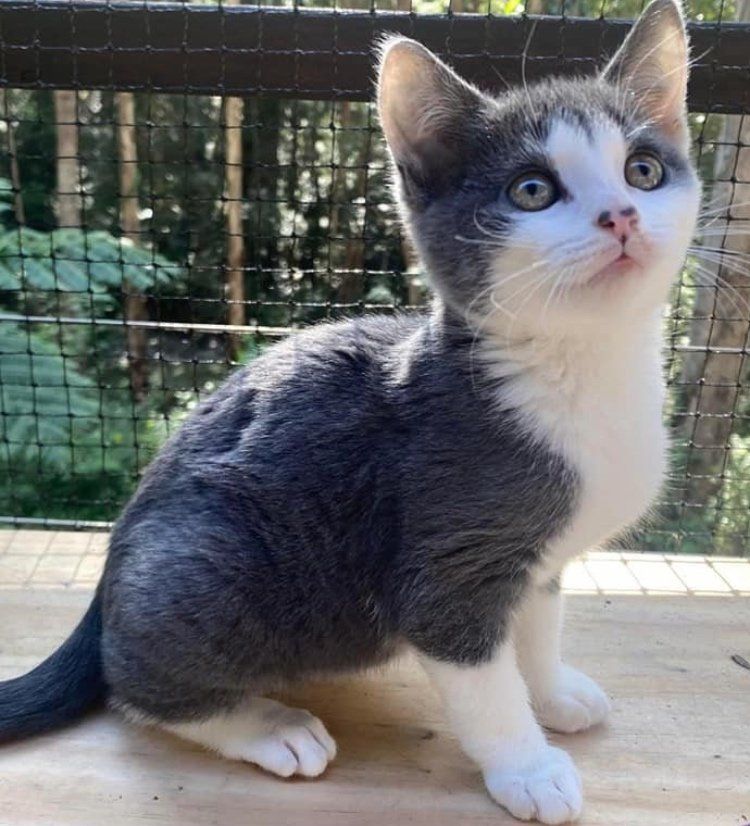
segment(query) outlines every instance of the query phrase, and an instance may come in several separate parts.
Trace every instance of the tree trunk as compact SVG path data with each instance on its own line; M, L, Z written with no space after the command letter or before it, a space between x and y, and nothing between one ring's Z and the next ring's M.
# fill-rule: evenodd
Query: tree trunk
M244 275L245 253L243 226L243 166L242 129L244 117L244 99L237 97L226 97L224 105L224 128L225 182L224 197L226 244L225 281L225 294L228 304L227 321L229 325L244 326L246 317ZM227 353L230 360L236 360L241 346L242 336L238 333L229 333L227 340ZM225 0L226 5L239 5L241 0Z
M57 187L55 208L58 226L62 228L81 226L80 171L78 153L77 96L75 90L53 91L55 113L57 142L56 151L56 181Z
M274 271L285 263L292 269L295 263L291 260L281 261L280 249L285 243L279 239L282 201L293 202L297 194L295 169L290 165L285 173L279 167L279 155L282 133L281 125L283 106L281 99L253 97L245 101L245 122L252 124L254 128L245 130L242 146L243 174L243 198L249 212L245 214L245 245L244 256L246 297L257 297L267 291L272 294L276 286ZM248 322L248 309L245 313L246 323L265 323L268 319L263 308L258 308ZM291 158L299 160L295 141L299 138L299 129L292 127L290 141ZM287 255L291 258L295 243L287 244ZM273 324L278 320L271 318Z
M119 92L114 95L117 114L117 134L119 185L119 220L121 236L136 244L140 244L140 226L138 200L138 178L135 103L133 94L129 92ZM148 337L146 328L127 325L126 330L127 356L132 396L136 403L143 401L148 390ZM137 322L147 320L148 316L147 300L130 282L122 281L125 295L125 318L127 322Z
M242 129L243 121L243 99L229 96L225 101L225 209L226 231L226 296L228 303L227 321L231 325L241 326L245 324L245 303L244 270L245 254L243 228L243 203L242 199L243 179ZM241 343L241 335L237 333L230 333L228 339L228 355L232 360L237 357Z
M686 502L705 505L721 493L733 426L746 365L744 355L750 330L750 312L748 306L747 277L729 262L720 265L700 261L706 271L700 280L708 284L697 290L690 333L690 344L700 350L686 355L683 370L683 380L686 386L688 415L685 422L685 434L690 447L687 469L688 486ZM750 120L744 116L727 116L719 139L714 168L713 204L726 210L723 214L747 222L750 218ZM705 244L742 254L740 269L745 270L744 262L750 251L750 236L716 233L708 229ZM742 0L738 5L738 21L750 21L750 0ZM734 299L731 288L717 282L719 277L740 294Z
M14 215L16 222L19 226L25 225L25 212L21 187L20 173L15 135L15 124L9 113L6 89L0 89L0 108L6 121L7 133L7 146L9 162L10 176L13 194L13 201Z
M362 143L354 163L357 173L353 191L349 192L347 188L347 171L340 167L347 162L339 150L339 168L333 171L334 177L331 184L332 204L330 230L331 244L341 232L341 211L353 200L365 194L367 175L367 167L371 138L369 131L362 134ZM342 263L344 271L336 289L336 302L343 304L354 304L362 299L365 287L364 264L364 239L351 235L347 239ZM341 105L340 129L345 131L351 128L353 123L351 104L345 101Z

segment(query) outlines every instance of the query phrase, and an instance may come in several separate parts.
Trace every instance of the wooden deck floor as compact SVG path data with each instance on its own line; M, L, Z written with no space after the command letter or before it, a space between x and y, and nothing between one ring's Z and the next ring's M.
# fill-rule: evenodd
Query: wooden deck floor
M479 778L447 730L434 694L415 665L405 660L382 672L303 688L288 698L320 714L339 743L340 756L325 776L315 781L280 781L244 765L228 763L158 732L134 729L105 712L61 733L0 747L0 825L5 826L133 826L138 824L244 826L355 826L499 824L514 822L485 797ZM744 561L651 557L634 554L594 554L568 571L568 649L570 660L600 680L613 699L614 713L608 727L578 736L554 738L574 754L584 779L587 801L582 824L738 826L750 820L750 671L731 660L736 653L750 660L750 563ZM86 606L103 562L105 535L3 530L0 534L0 679L30 669L68 633Z

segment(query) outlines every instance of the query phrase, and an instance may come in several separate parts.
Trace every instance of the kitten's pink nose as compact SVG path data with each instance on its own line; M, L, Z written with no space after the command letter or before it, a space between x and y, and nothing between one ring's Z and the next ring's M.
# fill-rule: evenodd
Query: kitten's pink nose
M630 206L619 208L615 210L605 210L600 213L596 220L596 224L601 228L612 233L623 243L625 243L637 227L639 220L638 212L634 206Z

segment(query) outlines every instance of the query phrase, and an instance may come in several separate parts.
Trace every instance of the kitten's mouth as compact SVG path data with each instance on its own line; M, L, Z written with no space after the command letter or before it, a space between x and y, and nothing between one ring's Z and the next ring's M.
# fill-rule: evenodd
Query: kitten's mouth
M623 250L618 257L612 260L593 275L588 282L590 284L597 284L607 282L611 280L640 270L641 266L633 257L629 255Z

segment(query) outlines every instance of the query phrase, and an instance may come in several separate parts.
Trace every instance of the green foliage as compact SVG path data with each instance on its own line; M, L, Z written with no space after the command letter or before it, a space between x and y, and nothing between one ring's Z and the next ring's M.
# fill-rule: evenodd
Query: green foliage
M155 415L148 404L135 405L130 392L126 366L121 357L123 330L82 325L51 325L3 321L0 325L0 474L4 481L0 492L16 514L85 518L112 518L165 435L163 418ZM162 256L102 231L87 232L77 229L62 229L49 232L20 227L0 232L0 310L13 313L55 314L82 318L117 316L123 313L124 290L155 293L161 285L173 284L178 292L183 271ZM0 186L0 211L7 206L7 187Z
M87 232L77 229L58 229L47 233L25 227L0 232L0 290L14 292L35 303L51 296L74 300L77 307L90 311L93 305L98 312L117 309L124 290L135 292L149 292L170 281L178 281L181 270L162 256L136 246L126 238L116 238L102 231Z
M53 203L55 187L55 145L56 133L52 92L15 91L7 93L5 117L18 119L15 131L16 144L19 148L18 159L20 178L23 185L23 201L27 225L42 229L49 229L55 226ZM9 172L5 171L5 177L10 178Z
M50 508L55 501L40 497L40 487L53 483L59 501L87 502L82 491L105 491L127 495L136 481L138 472L150 459L165 435L163 421L144 410L134 410L128 394L100 387L77 366L77 359L59 342L53 342L22 324L0 323L0 446L0 475L5 481L5 494L17 506L17 515L37 515L41 508L49 516L71 516L69 507ZM77 518L98 518L95 508L84 516L75 508ZM120 494L113 501L121 502ZM100 498L92 495L90 501Z
M83 426L84 431L92 427L97 420L99 410L96 387L91 379L79 372L56 344L25 330L18 324L2 323L0 327L0 398L2 409L0 420L0 439L6 449L6 457L23 461L34 459L61 468L67 464L81 436L81 423L88 422L90 427Z

